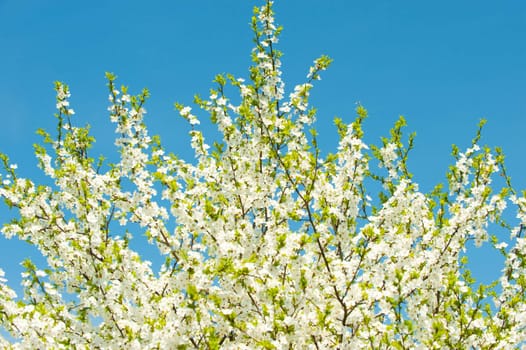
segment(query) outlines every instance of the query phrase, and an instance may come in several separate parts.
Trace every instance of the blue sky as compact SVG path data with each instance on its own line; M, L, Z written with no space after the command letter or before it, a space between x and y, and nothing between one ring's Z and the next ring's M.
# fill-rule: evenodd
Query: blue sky
M526 3L522 0L365 1L349 0L278 0L275 7L278 23L284 26L279 48L284 52L283 61L284 78L288 88L302 82L312 61L322 53L331 56L335 61L312 92L312 104L317 107L321 147L328 153L335 148L336 132L331 121L337 116L351 122L356 102L361 102L371 114L365 125L366 141L375 142L388 131L400 114L408 120L407 132L417 131L417 139L409 166L422 190L428 190L445 179L445 173L451 161L451 143L466 148L475 133L479 118L488 119L481 143L502 147L507 157L508 170L517 189L526 189L525 145L523 138L526 128ZM34 158L32 144L40 140L35 134L37 127L55 131L53 81L60 80L70 85L75 118L79 124L90 123L98 142L94 154L111 151L113 132L107 114L107 90L103 72L112 71L119 77L118 83L128 85L133 93L147 86L153 94L148 104L147 122L152 134L159 134L170 150L190 159L186 125L172 108L175 101L190 104L195 93L206 95L215 74L225 72L246 78L253 38L249 25L253 6L263 2L241 0L152 1L124 0L83 2L59 0L0 0L0 149L19 165L20 175L42 180ZM32 252L24 243L0 239L0 265L14 282L18 283L19 261ZM500 267L488 252L483 249L472 254L476 276L483 279L496 274ZM5 222L13 214L1 209L1 221Z

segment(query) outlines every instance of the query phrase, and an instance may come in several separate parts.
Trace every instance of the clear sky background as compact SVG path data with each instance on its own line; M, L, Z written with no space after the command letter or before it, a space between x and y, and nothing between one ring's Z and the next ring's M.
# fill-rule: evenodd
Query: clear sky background
M452 163L451 144L456 143L463 149L469 145L481 117L488 120L481 142L490 146L501 146L507 156L508 171L516 188L526 189L525 141L526 130L526 1L522 0L363 1L353 0L278 0L275 7L277 23L284 26L279 47L283 52L283 76L289 89L303 81L312 61L323 53L332 56L334 63L312 90L312 104L317 107L321 147L326 153L335 149L337 136L332 121L335 115L351 122L357 101L369 110L370 116L365 125L367 142L379 142L379 136L386 135L400 114L408 120L407 132L417 131L416 145L409 164L422 190L427 191L444 180L447 167ZM253 38L249 25L253 5L261 5L263 1L229 0L161 1L115 0L111 1L19 0L0 0L0 151L8 154L23 176L43 180L36 164L32 144L40 141L34 132L39 127L55 133L55 96L52 83L58 79L70 85L77 124L89 123L98 142L93 154L112 152L113 128L107 115L108 95L104 72L111 71L119 77L118 83L128 85L134 94L147 86L151 92L146 120L152 134L160 134L167 149L191 160L186 125L172 108L175 101L190 104L196 92L206 97L215 74L226 72L247 78ZM19 282L20 260L36 252L22 242L0 238L0 265L14 284ZM501 267L498 256L483 248L471 254L476 278L483 280L496 277ZM15 215L2 208L0 223Z

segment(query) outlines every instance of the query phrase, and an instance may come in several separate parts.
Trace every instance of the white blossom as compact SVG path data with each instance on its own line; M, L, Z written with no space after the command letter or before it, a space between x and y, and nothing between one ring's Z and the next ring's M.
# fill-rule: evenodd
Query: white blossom
M241 96L228 98L223 83L210 93L209 102L196 99L204 114L209 112L223 142L209 145L190 106L175 105L191 126L189 137L196 158L186 161L165 149L157 136L148 135L145 104L148 93L133 96L115 88L115 77L108 73L110 122L115 123L117 158L112 164L99 164L88 156L88 130L64 121L74 111L69 108L69 89L63 83L56 83L60 137L46 147L36 145L37 161L50 180L43 185L16 175L17 167L2 154L0 197L20 214L1 228L4 237L21 239L36 247L45 259L42 265L27 259L22 264L22 295L18 297L0 268L0 321L9 338L0 336L1 348L216 349L353 349L388 348L422 349L519 348L526 343L525 262L526 198L507 185L499 192L493 180L503 166L499 156L474 142L465 152L454 152L457 162L448 170L448 187L425 194L407 171L407 147L401 141L400 120L378 147L364 143L362 123L367 111L359 104L355 121L335 120L340 138L335 154L322 153L309 130L316 119L309 101L313 85L331 62L325 55L315 60L305 81L286 95L277 48L278 36L271 0L256 10L256 46L249 80L228 77ZM494 286L485 286L470 278L464 259L470 241L492 246L505 256L501 275ZM516 210L514 222L504 222L509 206ZM150 255L159 254L162 266L150 262Z

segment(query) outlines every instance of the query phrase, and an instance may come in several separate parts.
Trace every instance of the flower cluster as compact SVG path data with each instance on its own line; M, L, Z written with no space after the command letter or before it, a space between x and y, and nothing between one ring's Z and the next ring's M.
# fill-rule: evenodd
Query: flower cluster
M500 152L479 146L480 130L468 151L453 150L457 162L449 169L447 190L438 185L431 193L422 193L408 170L407 161L414 135L404 144L402 117L379 146L364 144L362 124L368 112L359 104L354 122L335 121L340 138L336 152L322 157L312 125L316 114L309 104L310 90L332 60L322 55L308 71L307 81L286 94L281 74L280 52L275 49L281 29L275 24L271 0L255 10L252 23L256 44L248 80L218 74L208 99L196 99L197 106L210 115L223 140L208 146L191 107L176 103L179 114L189 122L191 142L196 158L188 162L164 150L159 136L150 136L145 123L147 90L132 96L126 87L117 88L113 74L108 74L110 119L115 125L119 161L107 165L90 157L88 152L94 140L87 128L72 124L68 86L56 82L58 130L57 138L39 130L46 145L35 148L41 169L54 181L49 187L19 177L6 155L0 155L4 170L0 177L0 195L8 206L19 210L18 218L3 225L1 231L7 238L16 237L36 246L47 260L47 266L38 267L30 260L24 261L23 295L17 296L0 270L0 325L11 336L0 335L0 347L16 349L54 348L163 349L373 349L514 348L526 342L526 242L523 236L526 225L526 196L519 196L510 185ZM492 245L506 257L501 277L491 285L478 284L471 276L463 254L469 240ZM165 261L158 272L130 246L130 240L143 233ZM517 226L506 223L502 215L508 204L517 207ZM224 93L228 83L239 90L240 102L235 105ZM494 191L496 173L504 174L503 190ZM499 236L504 229L511 237Z

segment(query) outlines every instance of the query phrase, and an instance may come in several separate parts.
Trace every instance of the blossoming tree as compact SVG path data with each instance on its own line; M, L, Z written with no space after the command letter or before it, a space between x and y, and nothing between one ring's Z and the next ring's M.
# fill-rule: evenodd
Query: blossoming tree
M23 296L17 296L3 277L0 281L0 322L8 336L0 339L3 348L226 349L444 349L506 349L523 346L526 337L525 254L526 197L515 193L505 172L501 151L479 147L480 130L467 151L453 150L457 162L448 170L448 188L437 187L430 194L420 192L406 165L413 137L404 142L401 118L378 147L364 144L361 124L368 112L358 105L354 122L335 121L340 140L336 152L322 157L312 127L316 112L308 106L309 91L331 60L325 55L314 61L305 81L286 96L280 68L280 52L275 48L280 30L275 24L270 0L255 10L252 25L256 41L248 82L231 76L216 76L217 86L207 99L196 98L196 104L209 115L223 137L210 148L198 128L199 120L188 106L175 105L191 126L191 144L197 158L191 163L165 152L159 137L149 135L143 119L148 91L132 97L125 87L117 88L114 75L108 74L110 119L116 126L116 146L121 154L117 163L106 165L87 156L94 139L85 127L75 126L68 85L56 82L58 134L54 137L41 130L45 145L35 147L40 166L55 185L47 187L19 177L6 155L1 154L4 170L1 176L0 194L7 205L20 211L16 219L3 225L2 234L34 244L47 260L47 266L38 268L31 260L24 261ZM470 276L463 253L469 240L492 245L506 257L501 277L490 285L477 284ZM166 260L159 271L128 246L132 235L122 233L133 223ZM517 224L512 227L501 216L508 203L517 207ZM240 92L238 105L226 96L223 89L230 84ZM491 229L500 225L508 234L498 238ZM494 191L497 172L504 189ZM371 189L379 193L378 199L367 196Z

